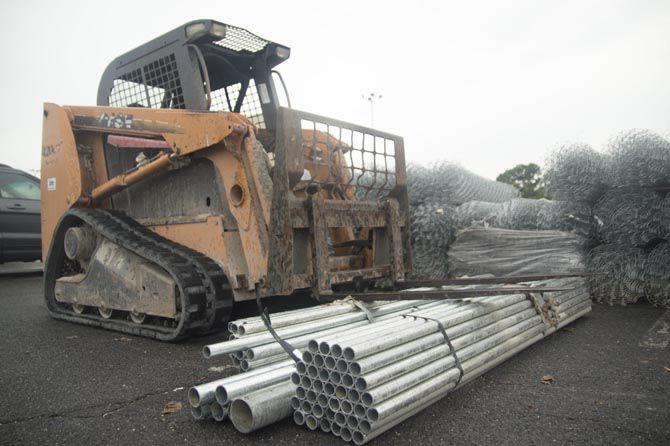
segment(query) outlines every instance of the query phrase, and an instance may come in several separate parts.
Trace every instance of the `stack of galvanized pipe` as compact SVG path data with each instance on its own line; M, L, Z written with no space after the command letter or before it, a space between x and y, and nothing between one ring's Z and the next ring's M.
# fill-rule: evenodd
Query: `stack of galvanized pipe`
M229 355L232 361L243 373L192 387L187 393L194 418L199 419L213 418L219 422L229 417L239 431L248 432L290 415L289 399L295 391L289 379L296 366L294 362L267 330L259 316L234 321L229 324L230 339L224 342L204 346L203 353L207 359ZM354 302L345 300L336 303L275 314L271 319L277 334L292 344L296 349L303 348L315 334L332 335L370 324L368 317L381 321L421 308L430 303L425 301L376 302L367 305L367 313L363 312ZM254 411L254 424L248 426L243 408L260 400L268 407L273 407L270 418L263 418ZM283 395L286 404L277 403Z
M278 333L300 351L301 362L293 363L277 344L267 339L268 335L258 317L234 322L231 327L238 336L230 341L205 347L205 356L210 357L231 353L253 360L276 357L276 361L235 376L193 387L188 394L196 416L207 417L224 411L239 431L250 432L291 415L298 424L332 433L347 441L363 444L394 426L461 386L590 310L590 301L582 279L562 279L535 285L563 286L570 290L559 292L494 296L447 301L411 301L372 304L366 313L350 302L342 302L294 312L275 314L272 319ZM248 334L246 329L252 326L262 330Z
M532 301L523 295L499 296L440 303L413 314L349 332L345 335L317 337L311 340L291 380L296 386L296 396L290 401L294 411L294 421L313 430L320 429L357 444L364 444L435 402L457 387L461 386L590 310L589 294L583 291L564 294L566 300L553 302L554 323L537 311Z

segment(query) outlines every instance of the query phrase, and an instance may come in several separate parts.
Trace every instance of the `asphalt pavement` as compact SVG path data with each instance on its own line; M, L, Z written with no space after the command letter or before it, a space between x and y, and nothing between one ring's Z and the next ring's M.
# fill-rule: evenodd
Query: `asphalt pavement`
M195 422L189 414L186 393L189 386L234 373L228 360L204 360L200 353L202 346L221 336L196 339L176 344L166 344L50 319L44 307L39 267L28 265L0 265L0 444L195 444L210 445L345 444L331 435L308 431L286 420L250 435L239 434L230 423ZM642 303L624 308L595 305L591 313L535 345L373 441L372 445L441 444L670 444L670 314ZM170 413L162 413L167 403L181 402L183 409ZM552 375L554 382L542 383L543 375Z

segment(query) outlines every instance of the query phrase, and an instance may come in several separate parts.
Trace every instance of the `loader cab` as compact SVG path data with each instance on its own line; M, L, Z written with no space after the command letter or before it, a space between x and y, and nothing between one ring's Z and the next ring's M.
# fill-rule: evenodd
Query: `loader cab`
M261 38L244 29L211 20L199 20L187 23L115 59L106 69L99 85L97 103L102 106L168 108L202 111L221 111L242 113L262 132L275 130L279 103L275 80L283 87L280 75L272 69L291 55L289 48ZM282 88L282 95L288 98L286 90Z

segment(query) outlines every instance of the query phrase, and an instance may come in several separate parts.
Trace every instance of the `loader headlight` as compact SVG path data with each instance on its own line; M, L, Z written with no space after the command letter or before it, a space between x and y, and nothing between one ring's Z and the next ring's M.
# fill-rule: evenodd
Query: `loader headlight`
M277 46L275 50L275 55L279 58L283 60L289 58L290 54L290 48L285 47L281 46Z
M186 26L185 30L186 36L189 40L199 37L206 33L208 27L206 22L195 22L197 23L192 23Z
M186 36L189 41L193 41L205 36L210 37L214 40L220 40L226 37L226 25L221 23L210 21L202 21L200 22L195 22L187 25L185 29Z
M209 34L210 34L220 40L226 37L226 25L216 22L212 22L212 25L210 29Z

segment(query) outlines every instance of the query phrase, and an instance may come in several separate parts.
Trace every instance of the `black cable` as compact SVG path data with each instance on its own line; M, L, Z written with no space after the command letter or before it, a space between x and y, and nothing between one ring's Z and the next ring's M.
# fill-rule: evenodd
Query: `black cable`
M257 307L258 307L259 315L265 326L273 337L293 360L297 363L302 361L301 360L299 351L289 343L281 338L274 329L271 324L270 315L267 308L263 307L260 296L260 286L256 283L255 290L255 295Z

